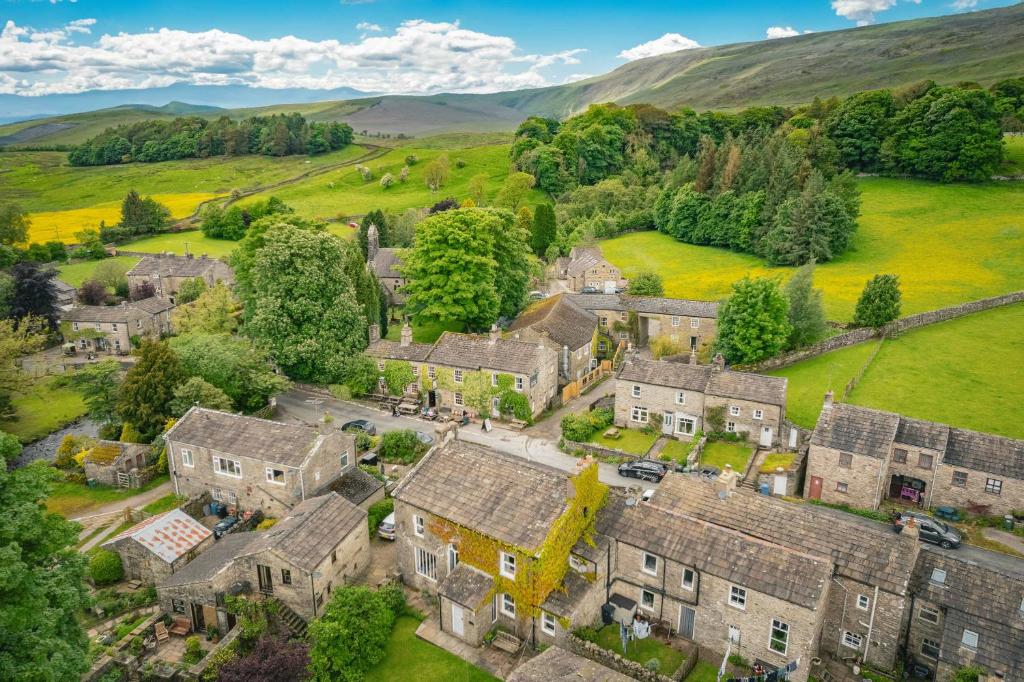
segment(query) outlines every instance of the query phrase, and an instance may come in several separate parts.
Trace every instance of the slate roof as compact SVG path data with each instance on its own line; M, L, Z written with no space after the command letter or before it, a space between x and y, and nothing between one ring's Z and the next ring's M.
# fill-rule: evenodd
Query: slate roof
M995 435L959 429L951 428L942 462L951 466L958 466L999 475L1020 479L1024 479L1024 441L1016 440Z
M370 344L365 351L368 356L390 359L421 362L425 362L433 347L431 344L413 343L403 347L399 342L386 340L379 340Z
M474 611L491 592L494 585L494 578L464 563L460 563L455 569L451 571L438 588L439 595L444 596L457 603Z
M157 296L153 296L129 304L129 306L133 306L142 311L151 315L155 315L175 308L175 305L168 300Z
M940 659L956 667L969 662L972 655L978 663L991 670L1002 672L1007 680L1024 679L1024 615L1021 610L1024 598L1024 562L1019 572L1009 572L988 562L974 560L922 546L913 579L914 594L943 608L945 613L940 649ZM978 634L977 654L962 649L961 644L964 628ZM943 585L934 584L930 578L935 567L947 572ZM970 555L977 558L985 555L980 551Z
M564 512L567 489L567 472L462 441L456 440L429 453L406 477L394 492L395 498L435 515L525 550L534 550L543 543L552 524Z
M242 532L229 534L220 539L210 548L196 557L182 568L158 584L158 588L170 587L183 585L211 580L220 572L231 565L235 558L244 554L247 547L256 540L259 533L253 532Z
M829 409L823 409L811 438L811 444L876 458L885 458L888 454L899 425L899 416L892 413L840 403L836 403Z
M627 311L633 311L643 314L650 314L713 318L717 318L718 302L658 297L631 296L624 294L572 294L567 296L576 304L588 310Z
M537 302L530 306L519 315L508 328L509 333L530 327L539 333L546 332L551 339L560 346L567 346L572 352L592 342L594 331L598 323L597 316L579 306L562 293Z
M632 678L593 661L556 646L550 646L545 651L517 667L506 678L507 682L633 682Z
M335 492L354 505L359 505L383 487L384 483L356 466L347 471L330 485L330 490Z
M538 370L540 363L538 356L542 351L536 344L498 338L493 340L488 336L446 332L436 342L428 357L429 362L457 367L468 367L474 370L481 369L489 369L528 375Z
M404 275L398 269L403 263L400 253L401 249L389 248L379 248L370 264L373 271L378 278L404 278Z
M738 492L727 500L719 500L712 485L681 474L670 473L663 480L652 499L657 505L712 524L741 531L749 536L798 551L814 557L823 557L835 566L838 574L895 594L905 594L913 567L908 560L913 554L917 540L892 533L888 525L819 506L787 502L776 498Z
M584 274L587 269L603 263L608 265L614 268L615 266L605 259L597 249L587 249L569 262L566 268L567 274L571 276L578 274Z
M182 444L209 448L222 453L248 457L289 466L299 467L321 437L316 429L301 425L289 424L198 407L193 407L167 432L166 440Z
M170 564L196 547L213 533L213 532L178 508L167 512L153 516L128 529L112 539L102 543L104 547L126 539L134 540L165 562Z
M579 604L595 584L589 581L577 572L570 568L566 573L560 586L551 591L542 605L542 609L554 615L566 618L570 618ZM596 589L604 589L599 584Z
M895 436L895 441L899 443L941 451L945 449L949 434L949 429L943 425L931 422L901 417Z
M105 323L122 323L126 324L139 318L146 319L154 315L175 308L170 302L155 296L135 302L126 302L120 305L108 306L76 306L60 314L61 321L92 323L98 322Z
M214 269L219 265L228 266L220 261L212 258L158 254L143 257L134 267L127 272L127 276L142 275L166 277L200 277Z
M60 296L62 294L69 294L73 295L77 290L74 286L58 278L55 277L51 279L55 292Z
M717 370L711 366L631 358L622 365L617 378L621 380L703 392L708 395L740 399L781 406L785 406L787 382L785 378L724 370Z

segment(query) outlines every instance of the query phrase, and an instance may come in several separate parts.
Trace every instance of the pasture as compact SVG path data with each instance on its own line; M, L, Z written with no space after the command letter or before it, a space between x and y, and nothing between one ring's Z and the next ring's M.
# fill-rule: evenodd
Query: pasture
M1024 288L1024 185L1014 182L948 185L923 181L887 178L866 178L858 181L862 192L862 212L851 249L839 258L816 268L815 284L824 291L825 312L831 320L849 320L865 283L876 273L895 273L901 277L903 300L903 316ZM775 275L786 280L793 269L768 267L757 257L714 248L684 244L658 232L639 232L600 242L607 259L622 268L626 277L648 268L662 274L667 296L712 300L727 297L731 283L746 275Z
M787 414L797 424L811 429L817 420L825 391L831 389L839 399L846 384L866 366L866 370L847 401L855 404L901 413L909 416L1024 439L1024 304L1016 304L913 330L881 343L875 340L822 355L770 373L788 378Z

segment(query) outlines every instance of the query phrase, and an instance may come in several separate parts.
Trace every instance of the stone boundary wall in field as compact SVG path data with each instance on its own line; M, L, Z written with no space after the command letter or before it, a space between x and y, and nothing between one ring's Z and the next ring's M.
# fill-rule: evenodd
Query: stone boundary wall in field
M981 299L913 315L895 321L880 329L860 328L832 337L814 345L751 365L736 366L736 369L758 372L781 368L842 348L858 344L875 337L890 337L905 331L919 327L946 321L974 313L1024 301L1024 291L1017 291L999 296Z

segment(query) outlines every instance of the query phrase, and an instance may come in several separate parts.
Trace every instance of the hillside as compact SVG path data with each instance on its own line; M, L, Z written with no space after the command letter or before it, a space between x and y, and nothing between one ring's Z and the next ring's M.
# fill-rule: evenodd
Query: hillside
M802 104L816 97L842 96L865 89L902 86L928 78L947 84L967 80L987 84L1024 73L1024 4L1010 7L771 40L687 50L631 62L607 74L562 86L479 95L385 96L348 100L297 103L229 110L230 116L297 110L313 120L339 120L349 122L355 130L420 136L452 131L508 131L529 114L565 117L595 102L649 103L671 109L686 106L696 109L735 109L758 104ZM0 144L74 144L112 125L172 114L147 107L122 107L0 126ZM196 112L210 117L226 112Z

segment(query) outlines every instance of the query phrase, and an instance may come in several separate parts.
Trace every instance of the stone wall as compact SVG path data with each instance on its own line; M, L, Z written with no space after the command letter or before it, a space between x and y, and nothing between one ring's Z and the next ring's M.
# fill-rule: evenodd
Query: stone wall
M593 443L564 440L564 449L572 454L576 454L580 452L603 459L615 458L623 460L634 460L642 458L645 455L639 455L616 449L608 448Z
M697 660L696 652L691 653L671 677L648 670L642 665L624 658L613 651L604 648L596 644L582 639L569 632L566 638L566 645L569 650L578 655L582 656L623 674L644 682L680 682L691 671Z

